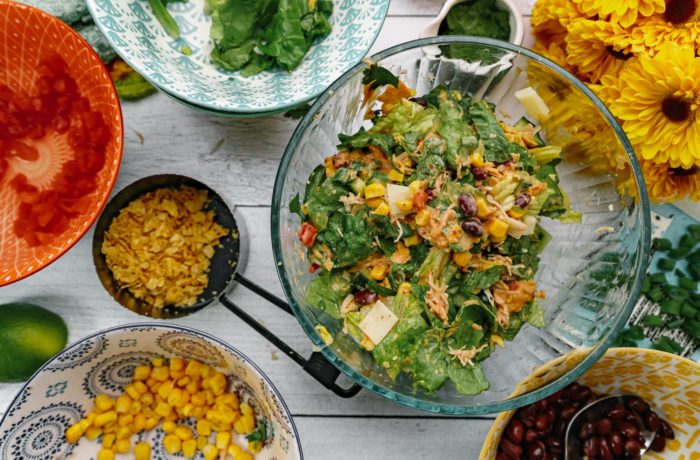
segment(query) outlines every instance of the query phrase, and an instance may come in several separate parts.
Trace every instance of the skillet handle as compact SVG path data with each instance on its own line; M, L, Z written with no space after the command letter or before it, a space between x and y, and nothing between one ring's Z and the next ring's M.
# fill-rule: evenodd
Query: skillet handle
M313 352L308 360L302 356L223 294L219 300L224 306L282 351L324 386L343 398L349 398L355 396L362 388L359 384L354 384L347 389L339 386L336 381L341 372L334 366L319 352ZM241 275L237 273L234 279L240 284L269 301L283 310L293 315L291 308L288 304Z

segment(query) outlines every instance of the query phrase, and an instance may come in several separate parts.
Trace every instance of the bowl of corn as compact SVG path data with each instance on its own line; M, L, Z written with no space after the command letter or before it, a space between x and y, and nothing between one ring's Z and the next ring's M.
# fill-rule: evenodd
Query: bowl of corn
M45 364L20 390L0 422L0 460L64 458L108 460L123 458L147 459L180 458L252 460L303 459L297 432L286 405L268 377L248 358L222 341L205 333L180 326L156 324L133 324L105 330L84 338L68 347Z

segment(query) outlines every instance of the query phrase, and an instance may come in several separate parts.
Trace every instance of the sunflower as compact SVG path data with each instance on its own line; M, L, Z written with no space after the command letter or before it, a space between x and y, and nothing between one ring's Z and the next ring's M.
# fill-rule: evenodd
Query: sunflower
M566 27L573 19L585 17L576 7L572 0L540 0L533 7L531 20L532 32L538 42L543 44L545 49L554 43L564 46L564 39L567 33Z
M618 23L623 27L628 27L634 24L637 20L639 16L646 17L656 14L665 12L667 8L665 0L572 0L577 6L579 11L589 16L597 16L602 19L609 20L614 23ZM683 0L686 1L694 1L692 0Z
M621 92L620 80L617 76L611 75L603 75L599 84L595 84L589 85L590 87L603 102L609 107L620 97Z
M653 159L658 163L668 163L675 168L681 166L687 169L696 164L700 166L700 57L696 57L693 48L670 44L662 46L656 56L642 56L629 62L620 73L619 80L625 84L620 90L620 95L611 105L612 113L621 120L623 128L631 141L637 148L637 153L647 160Z
M625 45L628 41L626 30L613 23L598 20L578 19L571 22L568 28L569 33L566 38L567 63L576 68L579 76L585 81L592 83L598 83L603 75L617 75L623 68L626 60L632 57L631 50Z
M675 24L665 19L663 15L659 15L641 19L631 30L629 36L629 40L633 53L639 53L656 54L662 45L666 43L673 43L683 46L692 46L700 51L700 22L696 21L678 24Z

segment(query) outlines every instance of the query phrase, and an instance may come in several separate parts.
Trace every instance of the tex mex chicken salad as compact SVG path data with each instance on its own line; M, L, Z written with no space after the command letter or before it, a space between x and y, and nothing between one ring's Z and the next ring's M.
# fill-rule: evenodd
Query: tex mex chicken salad
M459 394L478 394L490 386L480 365L498 345L513 339L525 323L542 328L545 316L537 301L544 296L534 282L539 256L550 236L537 224L542 216L569 222L579 221L581 215L571 210L555 169L562 149L544 144L535 125L523 119L513 126L497 121L492 104L438 86L420 98L387 69L373 65L364 72L365 98L378 110L371 112L372 126L350 135L340 134L337 150L310 174L303 199L296 197L289 206L303 218L298 235L307 252L312 271L319 275L308 285L307 301L342 323L343 331L356 340L394 380L402 371L411 377L415 388L432 393L450 379ZM547 109L531 89L518 96L529 112Z

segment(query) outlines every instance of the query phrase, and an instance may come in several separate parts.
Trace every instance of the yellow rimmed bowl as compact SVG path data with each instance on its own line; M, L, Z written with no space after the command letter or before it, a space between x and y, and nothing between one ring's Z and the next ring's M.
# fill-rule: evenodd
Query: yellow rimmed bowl
M596 394L635 394L650 402L653 407L662 410L675 432L675 440L668 440L665 450L660 453L650 451L644 455L644 459L700 460L700 364L679 356L655 350L636 348L610 348L605 355L576 381L589 386ZM543 385L576 366L586 354L575 352L550 362L537 370L516 388L515 395L525 393ZM495 460L500 439L515 411L511 410L500 414L494 422L484 442L479 460Z

